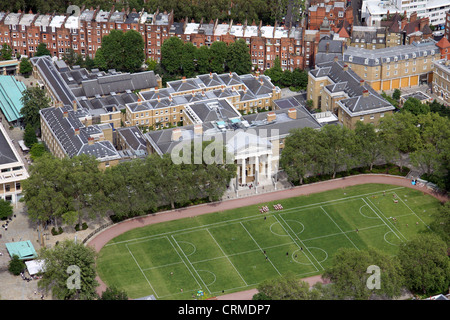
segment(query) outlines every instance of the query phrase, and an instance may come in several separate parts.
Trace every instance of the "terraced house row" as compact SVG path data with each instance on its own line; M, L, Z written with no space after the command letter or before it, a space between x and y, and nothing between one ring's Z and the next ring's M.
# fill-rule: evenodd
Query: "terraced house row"
M77 16L66 14L38 14L30 12L0 12L0 44L8 44L16 54L32 57L39 43L45 43L53 56L60 58L71 49L84 56L94 57L97 49L101 47L102 37L109 34L113 29L126 31L135 30L142 35L145 45L146 57L158 61L161 57L161 47L164 41L170 37L175 36L186 42L191 42L197 47L210 45L216 41L222 41L228 43L241 39L245 40L249 46L254 68L261 70L272 67L276 56L280 57L283 69L305 68L305 62L303 56L303 39L304 29L295 26L289 27L276 25L270 26L257 25L253 23L236 24L232 21L228 23L219 23L219 21L189 21L188 17L184 21L174 22L173 12L161 12L149 13L135 10L107 11L92 8L88 9L82 8L81 14Z

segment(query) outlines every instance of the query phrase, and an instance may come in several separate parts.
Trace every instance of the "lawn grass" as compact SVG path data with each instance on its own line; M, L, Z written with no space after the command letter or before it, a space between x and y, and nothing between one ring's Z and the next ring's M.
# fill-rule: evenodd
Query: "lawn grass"
M395 256L399 245L427 229L432 214L440 205L436 199L419 191L402 187L379 184L368 184L260 204L269 206L270 212L261 214L255 205L152 225L131 230L115 238L101 249L97 263L98 274L107 285L113 285L126 291L131 299L153 294L157 299L191 299L201 289L208 297L254 288L262 281L291 272L301 278L319 274L332 265L334 255L339 248L346 247L362 250L373 247ZM273 205L279 203L283 204L283 210L274 210Z

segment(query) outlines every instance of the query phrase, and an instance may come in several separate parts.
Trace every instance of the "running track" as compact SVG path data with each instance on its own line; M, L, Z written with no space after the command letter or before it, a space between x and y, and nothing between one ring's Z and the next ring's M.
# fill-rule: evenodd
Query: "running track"
M309 184L273 192L260 194L248 197L228 200L214 203L204 204L173 210L130 219L113 225L97 234L88 241L87 245L92 246L98 253L107 242L125 232L135 228L157 223L189 217L251 205L305 195L341 188L369 183L386 184L406 187L418 190L431 195L442 202L448 201L448 196L435 193L425 187L413 186L410 180L403 177L379 174L361 174L363 175L350 176L342 178ZM254 289L217 297L218 299L235 300L250 300L258 290ZM302 279L311 285L319 281L323 281L320 276ZM97 280L100 285L97 289L99 295L106 289L106 286L97 275Z

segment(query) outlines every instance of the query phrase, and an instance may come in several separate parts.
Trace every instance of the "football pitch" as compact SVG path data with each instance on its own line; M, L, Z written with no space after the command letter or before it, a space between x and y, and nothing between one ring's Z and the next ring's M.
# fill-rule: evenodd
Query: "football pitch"
M101 249L97 263L98 273L105 283L125 290L130 298L136 298L153 295L158 299L192 299L200 289L208 297L254 288L261 282L290 272L302 278L320 274L332 264L334 255L339 248L354 248L361 250L374 247L388 254L395 255L401 243L407 241L416 234L427 229L433 212L440 206L437 200L416 190L388 185L369 184L266 203L151 225L129 231L112 240ZM268 212L259 212L262 206L267 206ZM274 209L276 204L281 204L283 209Z

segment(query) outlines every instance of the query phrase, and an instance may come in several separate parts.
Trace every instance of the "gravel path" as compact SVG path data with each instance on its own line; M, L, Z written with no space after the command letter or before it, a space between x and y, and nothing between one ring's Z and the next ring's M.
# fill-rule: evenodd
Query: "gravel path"
M361 174L363 175L352 176L305 185L283 190L243 198L235 199L183 208L131 219L113 225L94 236L86 244L92 246L98 253L107 242L125 232L135 228L157 223L163 222L210 213L232 209L245 206L289 198L304 195L312 194L330 190L369 183L386 184L406 187L422 191L433 196L442 202L448 201L448 197L443 195L437 194L425 187L416 186L411 185L411 180L402 177L379 174ZM256 293L256 289L216 297L217 299L228 300L251 300L252 296ZM107 287L98 276L97 280L100 284L97 290L100 295ZM312 284L322 279L319 276L302 279Z

